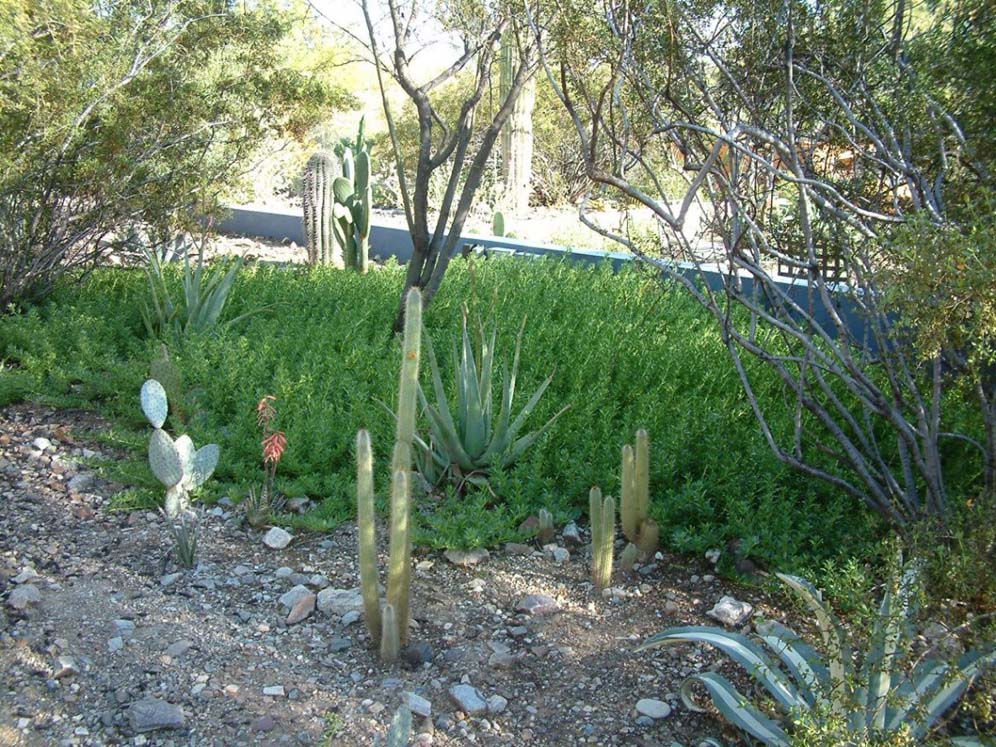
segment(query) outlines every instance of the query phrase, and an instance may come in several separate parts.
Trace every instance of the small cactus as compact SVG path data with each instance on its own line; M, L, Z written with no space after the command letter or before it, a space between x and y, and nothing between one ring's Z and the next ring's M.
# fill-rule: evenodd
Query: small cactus
M553 542L555 533L553 523L553 517L550 511L541 508L538 513L538 520L537 539L542 546Z
M622 449L622 483L620 507L621 521L624 534L628 540L639 548L644 559L651 556L656 552L659 539L659 533L656 523L649 519L649 438L645 429L639 429L636 434L635 447L629 444L624 445Z
M381 613L376 564L375 521L373 499L372 456L369 435L361 430L357 437L357 483L360 571L365 617L372 640L381 642L381 657L386 662L396 661L400 647L406 642L410 612L411 563L411 535L410 531L412 444L414 438L422 320L420 291L413 287L406 297L402 368L400 379L396 439L392 460L391 508L389 544L389 562L386 604Z
M153 473L166 487L165 510L168 517L173 520L190 509L189 492L199 487L210 477L218 463L219 451L217 444L209 444L197 450L189 436L183 435L174 441L163 428L168 412L168 402L166 393L162 385L154 379L149 379L143 384L140 394L141 408L155 430L150 438L148 455L150 467Z
M495 211L493 215L492 226L492 235L496 237L504 237L506 234L505 218L501 211Z
M600 489L596 486L591 489L589 497L590 518L592 535L593 581L596 587L600 589L608 587L611 582L613 559L613 545L615 533L615 500L610 496L603 498Z
M639 549L632 543L627 543L620 556L619 564L622 570L630 574L634 569L635 564L639 556Z

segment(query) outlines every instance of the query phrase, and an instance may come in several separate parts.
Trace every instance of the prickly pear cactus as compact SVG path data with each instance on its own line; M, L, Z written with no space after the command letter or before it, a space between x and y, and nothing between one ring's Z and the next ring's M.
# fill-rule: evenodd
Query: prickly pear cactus
M154 429L149 442L148 458L151 471L167 489L165 500L165 511L170 518L175 518L189 510L190 504L189 492L199 487L210 477L218 463L220 451L217 444L209 444L197 450L189 436L182 435L174 441L162 427L168 414L168 402L164 388L156 379L149 379L143 384L140 395L141 408Z

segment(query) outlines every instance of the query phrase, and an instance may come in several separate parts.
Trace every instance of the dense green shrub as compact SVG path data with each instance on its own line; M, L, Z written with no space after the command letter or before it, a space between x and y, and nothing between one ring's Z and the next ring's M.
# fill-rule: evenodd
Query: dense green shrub
M741 536L754 554L784 569L812 568L822 558L855 551L874 539L873 521L855 502L778 464L764 443L713 325L684 293L640 272L579 268L553 261L530 262L496 259L453 265L449 286L426 314L426 327L439 351L449 350L461 333L462 304L495 312L499 349L511 346L525 313L529 320L523 341L518 388L530 393L555 369L554 379L530 419L542 424L569 402L571 407L519 463L490 475L491 490L423 502L420 541L435 545L484 545L512 537L518 522L541 507L549 507L560 520L583 514L591 485L618 496L620 446L641 426L652 438L651 509L666 547L697 552ZM235 317L264 304L273 308L209 337L193 336L179 341L171 354L187 385L190 420L184 427L196 442L217 441L225 454L216 474L221 482L247 486L260 471L255 404L265 393L277 396L288 443L277 479L278 489L289 495L306 494L321 501L308 526L328 526L353 515L356 431L367 427L376 450L391 442L398 342L389 333L403 277L396 267L363 276L316 267L304 271L250 266L239 276L227 313ZM102 271L78 291L62 290L46 305L0 324L0 355L18 374L18 391L31 387L36 396L70 396L94 402L126 427L142 430L134 399L156 350L141 339L140 303L146 282L140 272ZM774 380L758 372L761 396L781 402ZM132 477L142 474L142 438L135 438L136 456ZM444 385L453 390L452 368L443 369ZM791 412L787 409L778 427L790 428ZM387 452L374 455L378 466L390 462ZM166 282L180 284L176 272Z

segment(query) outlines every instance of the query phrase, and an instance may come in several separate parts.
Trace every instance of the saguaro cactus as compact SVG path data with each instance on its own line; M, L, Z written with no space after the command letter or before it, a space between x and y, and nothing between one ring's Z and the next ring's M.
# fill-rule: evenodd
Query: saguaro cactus
M343 267L343 257L342 246L337 244L333 227L334 205L333 183L337 175L338 168L332 154L320 150L310 158L305 168L303 179L303 194L304 228L309 264L332 264L339 267Z
M659 532L656 522L648 516L649 508L649 438L645 429L639 429L636 434L635 447L628 444L624 445L622 451L622 485L620 507L621 520L624 535L640 549L641 556L645 559L656 553L659 537Z
M410 612L411 559L411 540L410 531L412 444L414 438L421 334L421 292L413 287L406 296L406 320L403 343L403 355L400 382L396 438L392 459L391 507L387 596L383 614L381 612L377 579L372 467L372 457L369 435L361 430L357 437L358 477L357 481L360 571L365 617L372 639L381 641L381 658L387 662L396 661L400 647L406 641Z
M603 498L600 488L596 486L591 489L589 497L590 516L592 536L593 582L597 588L601 589L610 586L613 566L613 545L615 533L615 500L610 496Z
M141 407L154 429L149 445L149 462L152 472L167 488L164 508L168 517L174 519L190 509L189 492L203 484L213 472L219 460L219 448L217 444L209 444L197 450L189 436L182 435L174 441L162 427L168 414L168 402L165 389L156 379L149 379L143 384L140 394Z

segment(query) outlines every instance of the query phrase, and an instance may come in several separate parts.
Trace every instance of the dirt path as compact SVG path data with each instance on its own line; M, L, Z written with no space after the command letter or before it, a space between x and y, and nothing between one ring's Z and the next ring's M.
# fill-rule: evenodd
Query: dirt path
M776 614L760 592L737 589L710 575L710 564L664 558L619 583L607 598L592 592L586 547L559 542L571 555L561 564L533 546L507 546L477 565L460 567L436 553L415 552L413 645L403 666L385 667L376 659L358 609L354 525L346 525L330 535L302 535L281 551L264 546L261 531L247 529L238 510L223 503L205 511L197 569L183 572L170 557L162 518L154 512L108 513L107 500L121 487L105 483L81 465L84 459L116 457L93 445L93 432L107 426L91 413L20 406L0 412L0 673L0 745L369 745L384 732L396 707L408 699L430 716L415 716L414 745L694 745L700 736L720 733L720 721L685 711L676 695L683 676L723 661L716 653L690 647L640 654L632 652L638 640L669 625L710 623L704 612L730 592L770 614ZM286 624L291 596L316 595L319 607L300 623ZM549 596L557 610L538 615L515 611L529 594ZM467 701L461 709L451 691L462 683L476 690L485 703L480 713ZM635 710L640 699L662 700L654 719Z

